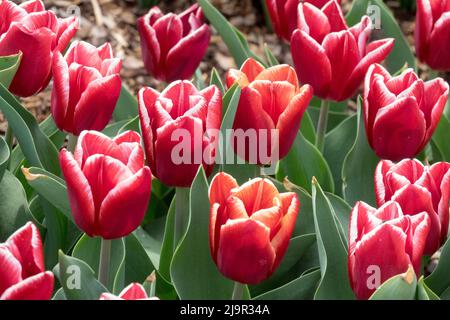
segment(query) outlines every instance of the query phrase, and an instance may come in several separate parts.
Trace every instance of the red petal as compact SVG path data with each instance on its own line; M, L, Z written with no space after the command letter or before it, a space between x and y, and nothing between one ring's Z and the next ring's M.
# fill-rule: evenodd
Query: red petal
M219 130L221 125L222 119L222 96L221 92L217 86L213 85L206 88L200 92L200 95L204 97L208 103L207 108L206 129L212 129Z
M150 24L150 15L146 15L146 16L139 18L137 22L138 31L139 31L142 54L143 59L145 67L148 71L148 72L156 77L161 77L161 70L159 69L159 65L161 57L161 51L159 43L154 29Z
M16 258L9 250L6 246L0 244L0 269L2 270L0 273L0 299L4 291L15 284L22 280L22 268L20 262Z
M436 79L432 80L425 83L425 87L424 102L421 108L424 113L427 120L428 125L425 139L424 144L428 143L432 136L441 118L444 109L448 99L449 90L449 86L441 77Z
M156 21L153 25L159 44L161 52L161 56L164 57L169 53L170 49L176 45L180 41L182 37L183 31L182 23L178 16L172 13L168 13L170 14L165 15Z
M100 234L103 238L108 239L120 238L127 235L136 229L141 223L145 216L150 198L151 190L151 173L149 167L144 167L131 177L118 183L107 195L101 205L99 218Z
M428 54L429 45L428 41L433 27L433 19L432 12L429 0L417 0L416 4L417 4L416 22L415 31L415 42L416 52L418 57L422 62L425 61Z
M437 211L439 215L441 223L441 243L443 243L447 237L449 222L449 209L450 187L450 164L441 162L435 164L430 167L429 171L434 183L433 189L435 188L439 190L439 192L432 192L433 203L438 203L437 207ZM436 205L433 206L436 208Z
M280 115L276 127L279 131L280 142L279 151L279 158L282 159L290 150L300 127L301 122L303 115L313 96L313 91L312 87L308 85L304 85L300 90L300 92L292 98L285 110Z
M349 29L348 27L340 5L338 1L328 1L325 5L321 4L315 6L321 8L319 7L323 6L322 11L327 17L329 22L330 28L330 32L336 32ZM315 4L311 1L307 1L309 2ZM314 22L317 23L317 21Z
M300 2L298 6L298 28L306 33L320 45L325 37L325 36L331 32L331 28L330 23L326 14L318 8L308 3L304 3Z
M257 77L260 74L265 70L264 66L259 63L259 62L252 58L248 58L241 67L240 71L245 74L248 80L248 82L253 82ZM229 87L231 87L230 84Z
M37 12L44 11L45 9L43 2L39 0L30 0L32 1L27 1L20 4L20 7L25 10L26 10L27 13Z
M132 300L147 299L148 297L146 292L142 285L138 283L132 283L124 289L123 290L119 295L122 299L128 300Z
M326 98L329 90L332 75L330 62L326 54L325 49L318 44L315 40L302 31L296 30L293 34L291 42L291 50L296 72L301 83L305 84L310 84L314 89L315 95L322 98Z
M240 186L240 187L233 190L232 194L242 200L245 206L247 212L249 216L255 212L261 209L271 208L275 205L280 205L279 193L274 184L270 180L266 179L258 178L249 181Z
M63 19L58 19L57 41L57 45L54 51L60 52L64 52L67 47L79 28L79 21L78 17L70 17Z
M446 12L437 20L432 31L430 35L428 46L430 46L428 50L428 56L426 60L427 64L432 68L438 70L450 70L450 60L448 40L450 37L450 12Z
M26 278L44 271L45 269L43 255L42 241L38 230L34 224L29 221L26 225L19 229L8 239L6 243L8 247L22 266L22 278Z
M259 222L249 219L241 219L237 220L231 220L226 224L222 226L220 233L220 241L218 250L217 263L219 270L227 277L237 282L248 284L257 284L264 280L270 276L275 259L275 253L273 248L270 243L270 230Z
M66 181L71 208L74 219L78 227L90 236L95 236L95 210L93 197L89 183L80 168L79 164L76 162L71 153L64 149L59 154L61 169Z
M81 98L76 107L74 117L74 132L77 136L84 130L95 130L99 131L103 130L110 120L120 95L121 89L121 80L119 75L116 74L105 78L96 80L90 84L86 91L84 91ZM99 105L102 108L99 110Z
M224 204L230 195L231 190L238 187L236 180L230 175L224 172L220 172L212 179L211 184L209 190L209 194L210 204L218 203L219 204Z
M1 300L50 300L53 292L54 282L54 277L52 272L48 271L33 276L26 279L14 285L6 290L0 297Z
M291 66L283 64L284 65L280 65L274 66L264 70L257 75L253 80L268 80L272 82L287 82L296 88L299 86L297 75L295 71Z
M51 100L51 110L53 118L55 122L60 130L70 130L71 124L66 127L65 118L68 107L69 101L69 94L70 90L69 83L69 71L68 66L62 55L58 52L53 55L53 64L52 68L53 76L53 86Z
M374 124L373 133L373 147L377 155L382 158L395 161L400 159L413 157L420 151L425 135L425 120L422 113L418 108L416 100L411 97L407 97L398 100L392 104L379 110Z

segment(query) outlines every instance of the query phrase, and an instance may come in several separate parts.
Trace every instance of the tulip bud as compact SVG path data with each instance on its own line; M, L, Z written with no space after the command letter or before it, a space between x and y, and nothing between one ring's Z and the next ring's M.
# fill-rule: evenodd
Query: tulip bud
M37 227L29 221L26 225L19 229L4 242L0 244L0 264L1 268L0 277L0 300L49 300L52 295L54 283L54 277L52 272L45 270L43 255L42 242Z
M220 90L215 86L211 86L201 91L197 90L191 82L182 80L171 83L164 91L160 93L150 88L141 89L138 96L140 122L148 161L152 169L153 174L167 186L186 187L190 186L198 170L199 165L202 164L207 175L211 174L215 161L215 150L218 142L217 133L220 129L222 113L222 96Z
M195 4L179 15L172 13L164 15L158 7L154 7L144 16L138 19L138 29L141 40L141 46L144 64L149 73L159 80L169 82L180 80L190 79L199 65L205 54L210 41L211 33L208 26L204 23L203 13L198 4Z
M274 29L278 36L288 42L290 41L292 34L297 27L298 23L298 5L302 2L306 2L311 4L319 8L323 7L329 0L266 0L266 3L270 17L272 25ZM338 4L342 0L337 0Z
M450 0L417 0L416 26L415 31L415 43L417 55L421 62L428 64L432 69L444 71L450 71L450 44L448 40L450 35Z
M122 290L118 296L115 295L110 293L102 293L99 299L100 300L159 300L157 297L149 298L144 288L141 284L137 283L132 283Z
M396 200L401 206L404 214L414 215L424 211L430 216L430 232L428 236L426 246L424 250L425 254L433 254L445 241L447 237L449 221L450 172L450 164L445 162L436 163L431 166L424 166L418 160L412 159L406 159L396 164L386 160L380 161L375 172L375 190L378 207L391 200Z
M404 215L399 204L390 200L378 209L373 208L363 202L358 202L353 209L350 217L349 236L348 269L351 286L358 299L368 299L381 284L393 276L406 272L411 264L416 274L420 275L421 260L427 236L430 229L430 219L427 213L423 212L413 216Z
M51 100L51 109L53 117L59 129L78 136L84 130L103 130L110 120L120 95L121 87L121 80L119 74L121 67L121 60L113 56L112 48L109 43L97 48L86 42L75 42L70 48L65 58L60 53L56 53L53 58L53 69L54 83Z
M209 192L210 206L210 247L212 258L223 275L235 281L246 284L257 284L266 279L273 273L283 258L286 251L294 228L300 205L299 199L294 192L280 193L269 179L257 178L239 186L233 177L223 172L216 175L212 181Z
M144 153L141 147L141 138L136 132L128 131L112 139L98 132L92 131L83 131L79 138L74 155L65 149L60 152L60 162L63 174L66 180L72 214L78 227L91 237L99 236L105 239L113 239L125 236L135 230L141 223L145 215L150 197L151 189L151 170L144 163Z
M287 65L279 65L266 69L250 57L242 66L240 70L231 69L227 75L227 84L230 88L236 81L242 88L241 96L234 120L235 140L234 147L235 151L241 158L253 163L262 164L269 164L263 158L273 159L272 151L279 149L278 160L286 156L290 149L298 132L303 115L313 95L312 87L308 85L299 86L295 70ZM237 129L245 131L251 130L255 132L256 141L238 140ZM244 149L239 147L241 142L245 143ZM276 131L278 135L271 135L272 131ZM266 131L265 135L260 134L262 130ZM273 140L272 136L279 137Z
M381 66L376 64L370 67L365 79L363 106L366 132L370 146L380 158L396 161L406 158L411 158L421 152L431 138L439 122L448 98L449 86L443 79L439 78L426 82L420 79L412 69L405 70L401 75L393 77Z
M20 5L17 5L9 0L0 1L0 15L1 19L0 28L0 56L5 56L14 55L22 52L23 56L19 67L13 79L9 89L13 94L23 97L28 97L38 93L46 88L51 78L52 59L54 54L65 49L76 32L78 25L78 20L75 16L65 19L58 19L53 11L45 11L44 4L39 0L27 1Z
M347 25L340 7L336 0L331 0L321 10L308 3L300 3L298 9L298 29L294 31L291 40L291 50L294 63L300 82L304 84L310 84L314 89L314 94L323 99L338 101L343 101L354 95L361 84L370 65L374 63L379 63L387 57L394 45L394 40L390 38L368 43L372 27L372 23L369 17L364 16L360 23L350 28Z

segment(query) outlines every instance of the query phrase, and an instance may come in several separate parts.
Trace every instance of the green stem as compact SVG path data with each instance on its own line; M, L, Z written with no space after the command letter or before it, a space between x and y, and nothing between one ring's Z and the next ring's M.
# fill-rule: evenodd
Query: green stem
M100 258L99 267L98 278L99 282L106 286L108 285L109 275L109 270L111 251L111 240L107 240L102 238L101 241L101 245Z
M319 151L323 153L325 137L327 128L328 120L329 106L330 108L329 101L327 100L322 100L317 128L316 139L316 144L315 144Z
M235 282L232 296L232 300L242 300L243 298L244 284L237 282Z
M75 150L77 144L78 138L79 137L72 134L70 134L69 133L68 138L67 150L73 153Z
M187 221L187 216L189 208L189 194L190 188L176 187L175 212L175 221L174 240L175 238L174 244L176 248L183 235L186 227Z

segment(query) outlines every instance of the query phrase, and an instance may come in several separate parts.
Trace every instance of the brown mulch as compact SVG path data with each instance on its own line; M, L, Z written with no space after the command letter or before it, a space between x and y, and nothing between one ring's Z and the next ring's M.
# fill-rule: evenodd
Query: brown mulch
M136 28L136 19L145 14L148 9L139 8L137 1L129 0L97 0L100 6L101 13L96 17L91 0L43 0L47 8L51 8L57 12L58 16L65 16L78 9L81 17L81 26L75 38L87 41L98 46L108 41L112 44L115 54L123 59L122 78L128 87L135 93L144 86L149 86L160 89L162 85L147 74L142 61L139 38ZM264 43L268 45L280 62L291 63L291 59L288 45L279 40L275 35L267 29L260 0L212 0L211 2L226 16L229 21L246 35L252 49L256 54L264 56ZM227 69L235 66L234 62L221 38L214 33L206 56L200 67L206 80L211 70L214 66L223 77ZM25 106L41 121L47 117L49 113L51 84L46 90L38 95L23 100ZM398 1L386 1L392 9L409 41L413 44L414 14L399 8ZM179 12L187 8L192 1L174 0L176 1L159 1L159 5L164 12L174 11ZM4 132L6 125L0 113L0 132ZM349 9L351 0L342 0L345 11Z

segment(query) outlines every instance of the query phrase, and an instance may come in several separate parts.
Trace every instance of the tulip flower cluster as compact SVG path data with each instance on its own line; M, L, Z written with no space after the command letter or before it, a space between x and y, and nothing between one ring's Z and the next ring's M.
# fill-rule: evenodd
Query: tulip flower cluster
M279 63L267 47L265 60L257 55L239 32L206 0L197 3L177 14L154 7L136 21L144 67L156 81L155 88L142 86L134 99L121 80L122 60L116 56L110 43L95 46L85 41L73 41L80 21L75 17L60 19L39 0L28 1L19 5L7 0L0 0L0 110L8 122L7 140L0 138L0 242L0 300L35 299L157 300L168 297L178 299L229 298L279 298L300 284L294 295L303 299L395 297L409 290L408 297L446 297L449 280L441 271L450 268L448 232L450 223L450 167L447 111L449 86L443 78L420 75L413 65L398 71L381 65L394 49L398 58L403 46L394 46L394 39L382 35L396 35L395 41L404 41L395 31L373 32L372 19L357 10L349 13L356 25L347 24L339 0L265 0L275 34L290 45L293 65ZM450 1L417 0L415 43L418 59L435 70L450 71ZM205 17L225 42L238 65L221 75L213 71L207 85L199 67L208 49L213 30L207 23ZM51 83L50 119L39 125L14 96L29 97L42 91ZM439 252L442 256L433 277L423 278L427 259ZM333 123L328 123L328 110L335 105L352 106L359 90L357 116L351 108L333 114ZM231 150L234 163L219 162L219 157ZM276 168L273 175L257 171L270 165ZM3 62L17 59L17 64L4 70ZM407 275L409 280L397 285L398 275ZM2 78L7 73L7 91Z

